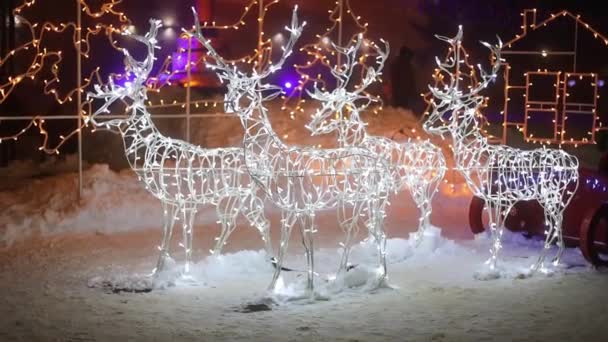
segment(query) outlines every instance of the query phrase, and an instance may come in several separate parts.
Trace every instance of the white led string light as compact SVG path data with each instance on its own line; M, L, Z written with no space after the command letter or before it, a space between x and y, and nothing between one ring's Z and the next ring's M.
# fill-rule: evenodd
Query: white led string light
M545 261L546 254L551 245L557 241L559 249L553 263L554 267L558 265L565 247L562 234L562 222L564 210L572 198L578 184L578 159L561 150L543 148L526 151L503 145L490 145L485 137L481 134L476 112L485 99L478 94L495 79L502 62L501 57L502 42L494 46L487 43L482 43L491 50L495 58L492 72L488 74L478 65L481 81L461 90L467 71L463 70L462 27L459 27L458 34L453 38L437 36L437 38L450 44L450 57L443 63L437 59L438 67L448 79L443 88L430 87L433 97L431 101L432 111L423 127L428 133L442 136L447 133L451 136L456 168L461 173L473 193L485 201L489 217L489 223L493 241L490 258L487 262L492 272L497 272L496 266L501 244L505 218L515 203L522 200L537 200L544 209L547 228L544 247L536 263L531 266L532 271L548 271Z
M126 74L132 76L125 86L117 86L111 77L105 86L95 85L95 93L88 93L89 99L100 99L106 101L94 114L87 118L96 126L119 131L123 138L127 159L130 165L149 192L161 201L163 209L163 234L158 262L154 271L156 275L164 269L166 260L169 256L169 247L175 221L182 221L183 233L183 247L185 251L185 273L189 272L191 260L193 232L193 223L198 207L204 204L214 204L222 228L212 253L220 253L229 235L233 232L237 215L242 212L249 222L260 232L265 244L266 252L271 256L271 247L269 233L269 222L264 215L263 199L257 196L258 188L255 182L251 181L244 164L243 148L204 148L176 139L163 136L155 126L144 102L147 98L146 82L155 61L154 50L158 48L156 36L162 22L150 19L150 31L144 36L138 36L125 32L125 34L142 43L147 47L147 57L141 62L134 59L126 49L122 50L125 56ZM100 122L95 121L97 115L110 112L109 107L118 100L127 103L128 116L123 119L116 119Z
M271 128L264 102L276 98L280 93L280 88L263 83L264 79L280 69L289 56L305 25L297 21L297 6L293 12L291 25L285 29L291 34L283 49L280 60L260 71L254 70L249 74L241 71L233 64L228 63L214 50L197 25L194 33L208 51L213 62L208 61L208 67L217 71L220 78L227 86L226 103L231 105L226 109L237 111L245 130L244 145L246 165L251 175L267 193L268 198L282 210L282 224L280 248L278 254L276 270L269 288L274 289L278 279L293 225L298 223L307 259L307 295L314 297L314 257L313 234L316 230L315 223L315 212L338 207L342 213L341 226L347 233L343 259L339 272L344 271L351 242L349 238L356 227L350 223L356 215L365 212L369 218L367 226L377 245L379 267L376 285L382 283L386 277L386 238L383 227L384 211L387 201L388 191L392 186L386 163L374 153L366 149L352 146L334 149L321 149L286 145Z
M445 173L446 166L442 151L428 141L410 141L399 143L384 137L369 135L359 113L367 108L373 103L382 101L378 98L366 92L367 88L380 77L389 52L388 43L382 40L385 46L384 50L374 43L368 43L376 52L376 67L366 67L360 84L354 86L353 90L348 89L359 58L357 54L363 43L363 36L359 35L349 47L343 47L332 44L337 53L343 56L344 64L330 69L338 84L333 91L320 91L315 82L315 90L309 94L312 98L321 102L323 106L316 111L307 127L314 135L331 133L337 130L340 147L358 146L372 151L382 158L386 158L393 179L394 191L408 188L420 212L419 225L415 238L416 245L419 244L426 228L430 225L431 202Z

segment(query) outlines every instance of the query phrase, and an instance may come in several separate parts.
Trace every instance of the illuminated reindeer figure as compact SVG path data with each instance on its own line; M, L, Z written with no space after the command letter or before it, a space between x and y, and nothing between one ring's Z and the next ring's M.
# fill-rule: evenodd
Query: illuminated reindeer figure
M390 179L386 165L378 156L365 149L354 147L331 149L321 149L286 145L273 130L263 103L280 95L280 88L263 83L264 79L280 69L290 55L295 44L302 32L305 23L299 25L296 6L293 12L291 26L286 28L290 35L288 42L283 46L280 60L259 71L254 70L248 75L220 57L201 32L200 26L196 24L196 35L214 61L208 63L208 67L218 71L219 78L227 84L226 100L239 115L245 131L244 145L246 165L251 175L267 193L268 198L282 210L282 229L276 269L269 289L274 289L279 276L293 225L298 223L307 259L307 296L314 296L314 257L313 234L316 230L315 223L315 213L320 210L335 208L342 205L358 205L364 202L370 215L369 229L377 244L378 261L380 266L376 280L378 285L386 278L386 238L383 227L384 209L387 199ZM348 230L352 228L347 222L341 228ZM345 263L340 266L339 273L347 267ZM345 247L346 254L349 246Z
M381 101L376 97L366 92L367 88L380 77L389 52L388 42L382 41L385 45L384 50L375 44L369 44L376 50L376 67L365 67L361 83L352 90L347 89L358 60L357 52L361 49L363 38L360 34L355 42L346 48L332 44L337 53L343 55L345 61L343 65L332 67L331 72L338 83L333 91L322 91L315 87L314 92L308 92L311 97L323 103L322 107L316 111L307 127L315 135L338 131L338 140L341 147L358 146L369 150L378 156L386 159L393 179L394 190L398 191L406 188L410 190L412 197L421 213L418 230L415 235L416 245L420 242L425 230L430 224L431 202L445 173L446 166L442 151L428 141L410 141L399 143L384 137L369 135L359 113L366 109L370 104Z
M175 222L181 220L183 225L183 247L185 251L185 272L189 271L192 249L193 223L198 207L204 204L211 204L215 205L222 228L212 253L220 253L229 235L233 232L237 215L242 212L250 223L258 229L265 243L266 251L271 255L271 247L269 235L269 223L264 214L263 198L257 197L257 184L250 179L244 164L243 148L204 148L176 139L163 136L155 126L144 104L147 97L146 81L153 67L157 33L161 25L160 21L150 20L151 28L145 36L129 35L147 47L147 57L141 62L134 59L127 50L123 48L127 75L132 79L123 86L117 86L110 77L108 85L95 87L96 92L87 94L89 98L106 100L104 104L88 119L96 126L117 129L122 136L128 162L150 193L161 201L163 212L163 234L158 262L155 270L155 274L163 270L166 260L169 256L169 247ZM109 112L109 107L117 100L127 101L129 115L125 118L111 120L97 123L95 119L98 114Z
M547 226L544 248L537 261L531 268L532 272L540 270L546 273L545 256L552 243L557 240L559 250L553 262L555 267L559 264L564 248L562 225L563 211L569 203L578 184L578 159L561 150L543 148L526 151L502 145L490 145L485 137L481 134L477 117L477 112L483 102L483 97L478 94L494 80L501 65L501 41L495 47L485 42L481 43L489 48L496 59L491 73L487 74L479 65L481 79L479 83L470 85L463 92L461 83L467 75L461 69L463 63L462 28L461 26L455 38L436 36L451 45L451 56L443 63L437 59L438 67L450 79L442 89L430 87L433 97L431 101L432 112L424 125L424 129L429 133L443 136L445 132L451 135L456 168L462 174L473 193L485 201L489 216L489 225L493 240L490 258L487 262L492 273L496 274L496 263L501 244L505 217L516 202L524 200L537 200L545 210L545 218Z

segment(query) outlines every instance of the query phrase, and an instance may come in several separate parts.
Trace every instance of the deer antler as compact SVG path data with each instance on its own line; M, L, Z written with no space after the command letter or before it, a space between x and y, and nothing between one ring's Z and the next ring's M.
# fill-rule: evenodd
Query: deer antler
M363 42L363 34L358 34L354 44L346 47L339 46L332 42L331 45L337 52L345 57L346 61L343 65L336 65L330 69L331 73L336 79L338 81L337 88L342 88L346 87L352 75L357 64L356 62L357 54Z
M383 39L380 39L384 46L384 50L374 43L372 46L376 52L376 67L367 67L362 82L358 87L353 93L358 96L357 100L364 99L368 101L363 106L359 107L359 110L362 110L366 108L372 103L378 101L378 98L366 93L366 89L374 82L377 80L381 80L380 77L390 51L390 46L388 42Z
M212 57L215 62L207 62L207 67L220 71L219 76L221 80L231 81L233 77L242 78L248 78L257 81L265 78L280 69L281 69L287 58L292 54L293 48L301 35L306 22L299 24L297 13L298 6L295 5L292 16L291 25L285 28L290 34L289 40L282 48L283 53L278 62L267 67L260 72L253 70L251 75L249 76L237 70L236 66L228 63L221 57L202 33L201 27L198 21L198 17L194 8L193 9L195 20L195 38L201 42L208 51L208 55Z
M193 35L207 50L207 54L213 57L214 62L206 61L206 66L214 71L216 69L221 71L222 73L218 74L218 76L222 82L229 77L225 77L225 75L237 76L236 75L241 73L239 73L234 65L229 65L217 52L213 47L208 39L203 35L201 27L196 10L193 6L192 9L193 14L195 26Z
M102 86L98 84L94 85L95 92L89 92L86 99L101 99L105 101L103 105L92 115L87 118L95 124L94 116L101 113L108 113L111 105L118 100L122 100L126 97L131 98L134 103L142 103L146 98L146 82L153 67L155 59L155 49L158 49L156 37L159 29L162 25L160 20L150 19L150 28L144 37L125 32L122 33L144 44L147 48L148 52L146 58L141 62L134 59L128 50L123 48L122 51L125 56L125 68L127 76L132 75L136 76L131 81L125 82L125 86L119 86L115 84L113 79L110 77L107 84Z
M390 49L389 45L386 41L381 40L385 47L383 50L377 44L371 44L377 53L376 60L376 67L366 67L360 84L353 90L347 90L348 85L352 76L354 70L357 65L357 53L360 49L363 41L362 35L359 35L355 42L347 47L338 46L332 43L332 45L337 52L345 56L346 60L342 66L336 66L331 69L331 73L335 76L338 81L336 88L332 91L322 91L315 85L313 92L309 91L307 93L314 99L323 103L322 107L313 114L311 124L306 126L314 133L327 133L323 128L316 129L312 127L321 127L321 121L327 120L329 115L342 111L345 106L355 109L355 113L363 110L368 107L371 103L379 101L376 97L366 92L367 88L382 75L382 70L387 59ZM356 104L361 100L366 101L361 105ZM359 120L358 116L354 115L353 119Z
M462 80L460 73L460 65L465 61L460 57L464 53L462 47L462 37L463 35L462 26L460 26L457 35L453 38L436 35L438 39L448 42L451 46L452 55L445 62L441 62L437 57L436 59L439 69L449 75L450 81L442 90L429 86L430 91L434 97L440 100L439 104L433 103L434 111L448 107L455 110L462 108L475 108L480 106L483 102L483 97L478 94L484 89L496 78L503 61L505 61L501 58L502 42L498 37L498 42L495 46L485 42L480 42L490 50L497 60L492 66L492 71L488 74L478 63L477 67L480 73L481 81L466 93L459 88L459 81Z
M270 65L259 74L254 69L253 75L258 77L259 79L263 79L277 71L281 69L288 57L292 54L294 46L299 39L303 31L303 29L306 25L306 21L302 22L302 24L299 23L297 13L298 7L296 4L292 13L292 17L291 22L289 27L286 26L285 29L290 35L289 39L285 45L281 47L282 51L282 55L278 62L274 64L270 63Z

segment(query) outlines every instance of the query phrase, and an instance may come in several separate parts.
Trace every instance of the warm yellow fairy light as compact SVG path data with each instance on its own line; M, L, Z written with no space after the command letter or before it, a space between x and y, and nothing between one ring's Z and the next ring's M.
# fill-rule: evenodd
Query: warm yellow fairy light
M331 24L322 35L316 35L317 39L315 43L303 45L299 50L312 58L303 64L298 64L294 65L296 71L300 78L299 85L291 94L284 99L284 106L291 108L290 112L290 116L293 120L295 117L293 113L301 111L304 102L302 98L303 91L312 80L309 74L314 67L318 66L322 66L330 70L336 67L342 67L339 53L334 62L327 55L336 56L336 54L331 45L332 41L330 37L333 33L337 35L337 42L338 46L350 41L355 41L359 34L365 35L368 29L366 24L361 24L361 17L356 15L353 11L350 4L350 0L336 0L334 8L328 11ZM346 17L351 17L358 31L347 39L343 37L342 28ZM318 77L313 80L322 88L327 86L326 81ZM367 54L360 57L359 65L364 66L367 57L372 57L372 55Z
M534 136L528 132L527 121L529 117L528 111L545 111L529 105L530 99L524 93L526 114L524 116L524 122L510 121L508 117L508 106L510 92L518 89L528 91L530 86L534 85L530 82L526 82L524 86L510 85L510 67L507 62L504 72L505 86L503 108L501 112L503 116L503 130L502 143L506 143L508 126L517 126L524 134L524 139L528 142L542 144L557 144L561 145L568 144L576 147L586 144L595 144L595 133L599 130L606 129L599 124L596 109L598 104L597 73L585 73L567 72L564 79L563 71L549 71L545 69L539 69L534 73L525 73L524 78L534 75L551 77L557 75L559 82L553 85L556 89L554 104L550 110L554 112L556 117L559 115L558 104L562 109L562 120L554 122L553 138L549 139ZM566 128L567 107L569 95L567 91L568 81L570 77L577 77L580 81L587 77L591 79L590 84L594 93L594 101L587 104L592 108L584 113L591 115L592 128L587 132L587 136L576 139L568 136ZM566 17L572 19L577 27L581 26L590 33L596 39L608 46L608 37L593 29L589 24L582 20L580 15L576 15L566 10L551 14L547 19L537 23L537 9L526 9L521 14L523 21L522 32L504 44L509 49L517 42L527 37L532 32L560 18ZM540 56L550 59L551 51L541 49ZM577 54L577 47L575 43L574 53ZM523 130L518 126L523 124ZM566 96L561 96L562 92Z
M24 10L35 5L37 0L26 0L12 12L14 16L19 15L21 29L26 28L32 38L10 51L4 56L0 56L0 68L12 58L18 58L21 52L30 54L34 51L32 62L25 69L22 73L8 76L6 83L0 83L0 104L6 101L16 88L26 80L32 80L43 77L42 74L48 64L51 72L51 77L42 79L44 87L44 94L52 96L56 102L62 105L74 101L75 97L83 94L93 83L102 84L101 71L97 68L83 78L80 86L60 93L57 87L61 81L59 77L60 65L63 60L63 51L48 50L41 44L47 40L46 36L50 33L66 33L72 31L72 40L74 48L83 58L88 58L90 54L90 42L93 37L102 35L107 37L112 48L119 52L123 50L114 38L116 34L121 35L125 32L134 33L136 29L126 14L116 9L124 0L110 0L99 5L99 11L93 11L91 7L86 0L73 0L79 3L82 13L92 19L96 20L105 16L109 16L118 20L119 25L96 23L89 27L78 27L77 22L63 22L54 24L50 22L32 23L21 15ZM86 126L86 121L82 119L82 125L71 132L63 136L55 146L49 147L48 133L44 129L44 121L35 115L23 129L14 134L0 137L0 141L16 140L30 128L36 126L44 137L40 150L50 154L58 154L60 147L64 145L68 139L74 136ZM172 70L172 57L168 56L161 65L156 75L150 78L147 84L149 90L158 93L162 87L172 85L173 76L179 72L190 70L198 65L204 65L205 61L204 57L185 65L185 70ZM240 26L244 26L246 17L256 5L262 6L261 16L261 26L264 22L264 17L269 7L281 0L264 1L252 0L245 7L239 18L233 23L226 25L209 24L205 22L204 27L210 29L236 29ZM254 54L230 61L232 63L258 63L265 60L259 57L264 54L267 59L272 43L270 39L263 41ZM123 79L124 75L111 73L110 77L116 80ZM81 31L82 39L78 39L77 31ZM83 101L82 108L88 107L88 103ZM185 103L174 103L166 105L180 105ZM184 32L185 37L189 36L191 32ZM154 106L163 106L156 104L150 104ZM187 52L187 48L180 51Z

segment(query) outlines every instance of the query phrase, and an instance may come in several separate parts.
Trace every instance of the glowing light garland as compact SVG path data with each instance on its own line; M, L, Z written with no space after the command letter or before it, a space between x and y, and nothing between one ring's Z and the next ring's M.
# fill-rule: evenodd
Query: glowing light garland
M176 139L163 136L156 128L144 104L147 97L147 89L145 84L154 64L154 50L158 48L156 44L156 34L161 26L160 21L150 20L150 32L143 36L126 33L132 38L142 43L147 47L148 55L142 62L136 61L126 49L122 50L125 56L126 74L130 81L123 86L117 86L111 77L107 85L95 85L96 92L87 94L89 99L100 99L106 102L88 119L96 126L117 130L122 136L128 161L149 192L161 201L163 208L163 235L160 247L160 254L155 273L161 272L169 255L169 246L175 222L182 220L183 236L183 247L185 251L185 273L189 272L192 251L193 223L198 207L205 204L215 205L222 228L212 253L220 253L223 246L235 227L235 221L238 214L243 213L251 225L259 231L265 243L266 251L272 256L269 232L269 223L264 214L263 199L257 196L257 185L249 179L244 162L244 154L242 148L217 148L207 149ZM118 100L127 102L128 117L97 122L97 115L110 112L109 107Z
M64 33L71 30L73 45L79 57L89 58L91 37L105 35L113 49L120 51L114 36L132 28L131 22L125 13L117 9L124 0L111 0L99 4L98 11L93 10L86 0L74 0L81 9L82 14L93 20L105 17L117 18L120 25L117 27L112 24L95 23L93 27L82 27L76 22L63 22L55 24L51 22L33 23L20 14L36 5L36 0L25 0L13 10L13 15L20 17L20 25L29 31L32 39L16 47L4 56L0 56L0 68L11 59L18 58L22 53L33 54L32 62L26 67L24 72L11 75L4 81L0 80L0 104L6 101L16 88L25 81L41 77L46 65L50 64L51 79L44 79L44 94L52 96L58 104L72 103L89 89L92 83L102 84L101 71L98 67L88 75L77 75L83 82L61 95L56 86L61 82L59 75L63 55L62 51L44 48L45 36L51 33ZM235 62L242 62L258 66L268 58L272 43L270 39L264 39L263 27L266 11L281 0L272 0L265 3L261 0L251 0L245 7L238 19L233 23L222 25L212 22L201 23L207 29L237 30L245 24L245 19L255 6L259 5L259 14L257 21L260 28L258 46L252 54L233 60ZM70 132L61 136L55 146L48 146L49 136L44 127L46 120L54 119L53 116L35 115L19 119L29 122L13 134L0 136L0 141L17 140L31 128L36 127L44 138L39 150L49 154L59 154L62 146L72 137L79 134L85 127L88 103L83 101L77 115L72 118L77 120L79 115L85 120ZM183 70L170 70L173 60L173 56L167 56L156 75L150 78L147 85L150 91L160 92L162 87L175 85L174 77L178 73L183 72L205 63L204 58L188 60ZM197 109L201 105L216 105L215 101L191 101L166 103L161 99L158 104L147 103L156 107L178 106L184 108L194 105ZM124 79L125 75L114 74L110 75L116 80ZM178 53L185 53L189 49L179 48ZM177 59L184 58L178 54Z
M495 79L502 62L501 56L502 42L495 46L483 43L496 56L491 74L487 73L479 66L481 82L475 85L469 85L467 90L461 89L468 72L462 70L462 27L459 27L458 34L453 38L437 36L437 38L448 43L451 48L452 56L445 62L437 61L438 67L449 79L442 88L430 87L434 99L431 100L432 111L423 127L428 133L442 136L447 133L451 136L456 168L462 175L473 193L485 201L488 214L490 230L493 240L490 258L487 262L491 272L497 272L496 266L501 244L505 217L517 201L526 200L537 200L545 210L545 218L548 228L545 232L546 236L544 247L536 263L532 264L531 271L547 271L545 260L546 254L553 242L557 241L559 249L553 263L554 267L558 265L565 246L562 234L562 222L564 210L572 198L578 184L578 160L564 151L544 148L526 151L502 145L490 145L487 140L480 132L476 114L485 99L478 94Z
M195 34L208 51L214 62L208 62L208 67L217 70L219 78L226 83L228 90L226 96L227 110L237 111L245 130L244 145L246 165L253 179L266 191L268 198L282 210L281 240L276 270L269 288L274 289L281 272L281 266L287 249L289 237L294 224L298 223L307 258L307 294L314 298L314 254L313 235L316 231L315 212L326 209L339 208L344 215L341 225L347 236L344 246L344 252L339 271L339 276L345 271L353 230L357 228L358 214L366 212L369 218L367 227L376 241L379 267L377 285L386 279L386 238L383 227L384 211L387 201L388 191L392 186L386 163L374 153L362 148L352 146L334 149L320 149L285 145L273 130L268 118L264 102L276 98L280 92L280 88L263 83L264 79L280 69L291 54L294 46L301 34L305 23L299 24L296 7L293 13L290 27L285 27L290 34L289 40L282 48L282 55L279 61L260 70L255 69L249 74L239 70L235 64L226 62L213 48L210 43L203 35L198 24ZM347 206L352 206L352 214L347 217Z
M337 81L337 87L331 91L322 91L317 87L309 96L323 104L321 108L317 110L307 128L312 131L313 135L326 134L337 131L340 147L358 146L372 151L382 158L386 158L393 182L395 192L407 188L421 213L418 230L415 235L417 244L419 244L426 228L430 225L431 206L432 198L437 191L446 170L446 164L441 150L428 141L410 141L399 143L387 138L369 135L359 113L369 107L373 103L381 100L365 92L367 87L380 78L389 52L388 43L382 41L385 45L384 51L374 43L369 44L376 52L376 68L366 67L361 84L355 85L353 90L348 89L359 59L357 55L363 43L363 36L359 34L354 43L345 48L332 44L337 53L343 56L344 65L334 66L330 71Z
M359 35L364 35L368 29L368 23L362 23L362 18L353 11L349 0L337 0L333 9L328 10L331 24L322 35L316 35L317 41L311 44L306 44L299 49L311 58L303 64L294 64L295 71L301 77L297 84L289 95L284 97L284 101L282 109L288 111L291 119L295 119L295 115L304 111L302 107L306 100L301 97L308 84L313 83L320 85L323 90L325 90L326 83L321 74L311 75L313 69L318 66L323 66L329 70L333 69L336 65L341 65L341 55L332 50L331 37L335 33L337 43L340 47L345 41L355 41ZM343 29L344 23L346 18L351 18L358 32L350 36L348 40L344 39ZM357 61L359 65L364 65L366 60L371 55L366 53ZM363 45L367 47L369 43L366 40Z
M579 16L565 10L551 14L547 19L537 22L537 9L526 9L521 13L522 19L522 32L506 43L503 55L513 55L535 56L540 55L545 58L552 56L568 55L572 56L572 65L570 70L539 68L535 70L528 70L523 73L524 79L519 82L514 81L517 76L511 70L511 63L506 62L504 70L504 91L503 108L501 112L503 117L502 142L506 144L508 127L514 127L522 133L526 142L545 144L566 144L576 147L580 145L596 143L596 132L608 128L603 126L598 115L598 73L577 71L577 61L580 48L578 42L579 26L583 28L604 45L608 47L608 38L593 28ZM570 18L574 23L573 35L574 39L571 51L523 50L514 50L512 46L529 37L529 33L542 29L560 18ZM553 114L553 134L549 137L534 136L529 127L528 122L533 113ZM554 85L554 95L552 100L538 99L532 99L530 91L533 87L532 77L555 78ZM585 136L576 139L568 136L567 127L569 115L585 115L590 118L591 125ZM581 83L585 80L592 90L591 94L591 100L581 101L574 101L570 99L569 82L575 79ZM515 95L515 91L523 91L524 102L523 107L525 111L523 121L509 118L509 103Z
M23 72L8 76L5 82L0 81L0 103L4 103L18 85L25 81L34 79L45 70L45 65L49 64L52 77L48 79L43 79L44 87L43 94L52 96L57 103L62 104L73 102L75 98L79 98L84 91L95 79L100 80L99 69L95 69L76 87L67 91L62 96L56 88L61 81L59 77L60 65L63 59L62 51L50 50L44 47L45 36L51 33L63 33L73 29L72 37L73 45L79 57L89 58L90 46L89 40L95 36L103 34L107 36L112 47L118 49L113 38L113 34L130 25L129 19L121 12L115 9L123 0L112 0L99 6L101 10L94 12L85 0L75 0L82 13L94 20L107 16L118 18L121 28L117 28L110 24L96 23L93 28L89 27L85 29L74 22L68 22L55 24L51 22L33 23L20 15L24 10L35 5L36 1L25 1L14 9L13 14L20 17L20 25L28 30L32 38L14 49L8 52L6 56L0 56L0 67L12 59L20 57L20 53L33 55L32 59ZM78 134L84 126L82 125L64 136L60 136L60 140L55 147L48 147L48 134L44 127L45 116L39 115L34 115L26 126L14 134L0 137L0 143L4 140L16 140L33 126L38 128L40 133L44 138L39 150L52 154L59 154L59 148L71 137ZM75 114L74 119L79 118Z

